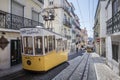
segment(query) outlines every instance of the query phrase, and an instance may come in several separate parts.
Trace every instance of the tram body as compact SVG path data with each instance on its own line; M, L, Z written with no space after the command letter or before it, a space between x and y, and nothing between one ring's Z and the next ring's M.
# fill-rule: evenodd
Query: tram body
M22 63L23 69L33 71L47 71L56 66L68 60L68 52L67 39L64 37L60 35L43 28L24 28L20 30L22 42Z

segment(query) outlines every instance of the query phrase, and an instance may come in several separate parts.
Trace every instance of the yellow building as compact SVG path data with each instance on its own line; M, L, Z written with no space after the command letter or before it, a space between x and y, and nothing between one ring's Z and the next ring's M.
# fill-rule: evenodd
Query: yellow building
M0 0L0 69L5 69L10 68L10 67L15 65L21 63L21 50L22 52L21 46L22 44L21 43L19 29L25 27L32 27L38 25L43 25L42 22L43 22L42 17L40 14L41 11L43 7L44 2L42 1L44 0Z

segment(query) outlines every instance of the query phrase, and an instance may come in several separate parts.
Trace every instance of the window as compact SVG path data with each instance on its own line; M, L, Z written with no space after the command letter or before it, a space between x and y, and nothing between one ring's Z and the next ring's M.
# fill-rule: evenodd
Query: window
M6 15L4 13L0 12L0 28L4 28L5 26Z
M53 49L55 49L55 36L53 36Z
M64 28L64 34L67 34L66 28Z
M44 41L45 53L49 52L48 51L48 39L47 38L49 37L45 36L44 39Z
M64 41L65 47L66 50L67 48L67 40Z
M49 51L53 50L52 41L53 43L52 36L49 36L49 43L48 41L49 45Z
M68 30L68 34L70 35L70 30Z
M53 0L49 0L49 5L53 5Z
M38 0L39 2L44 4L44 0Z
M119 45L115 44L112 44L112 58L118 62L118 55Z
M56 42L57 40L57 46L56 50L57 52L61 50L61 39L57 39Z
M36 55L43 54L43 48L42 41L42 37L35 37L35 53Z
M24 53L27 54L33 55L33 42L32 37L23 37L24 49Z
M114 0L112 4L112 15L114 16L118 11L118 1L120 0Z
M11 5L12 3L12 14L19 15L20 16L24 16L24 6L18 3L13 0L12 1Z
M64 20L67 20L67 17L65 13L64 16Z
M39 13L33 10L32 11L32 20L37 21L39 21Z

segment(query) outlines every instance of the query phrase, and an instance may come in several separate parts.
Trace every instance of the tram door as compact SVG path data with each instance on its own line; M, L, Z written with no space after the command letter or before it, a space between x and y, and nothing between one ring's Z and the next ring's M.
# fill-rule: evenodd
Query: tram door
M21 51L20 40L11 40L11 59L10 57L11 61L11 66L13 66L17 64L21 63Z

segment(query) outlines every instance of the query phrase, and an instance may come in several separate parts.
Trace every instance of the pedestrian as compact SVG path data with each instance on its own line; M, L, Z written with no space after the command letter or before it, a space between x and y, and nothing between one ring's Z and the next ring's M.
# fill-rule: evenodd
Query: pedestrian
M78 41L76 44L76 51L78 54Z

